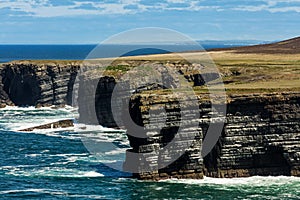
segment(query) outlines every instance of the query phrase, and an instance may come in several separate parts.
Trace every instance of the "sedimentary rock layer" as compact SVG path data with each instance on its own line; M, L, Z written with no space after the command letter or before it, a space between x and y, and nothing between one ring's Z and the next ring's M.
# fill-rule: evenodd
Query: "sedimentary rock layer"
M136 115L145 127L152 126L144 133L149 137L145 139L130 136L130 129L128 133L131 147L133 148L128 151L137 153L134 158L128 154L126 164L131 165L136 158L137 168L141 173L134 173L135 177L142 179L152 179L157 180L167 178L198 178L204 175L212 177L244 177L256 175L289 175L300 176L300 113L300 93L272 93L274 94L240 95L232 96L228 97L226 121L220 138L213 149L204 159L201 155L201 145L209 126L215 121L211 116L212 110L209 102L199 102L200 119L189 119L199 121L199 129L191 129L186 128L183 133L179 133L181 138L176 147L175 151L180 150L183 143L193 139L186 151L180 158L170 165L161 169L159 163L167 157L172 155L162 153L165 146L173 138L177 131L180 123L187 124L180 117L180 107L171 95L162 95L158 96L141 94L135 97L135 103L139 105L135 111ZM161 105L166 109L167 117L166 124L161 118L159 114L156 116L152 114L151 123L149 117L149 111L160 107ZM161 128L163 123L163 129L159 132L153 133L153 131ZM143 153L149 153L148 157ZM183 137L186 135L190 137Z
M228 110L226 120L226 124L221 138L215 148L205 159L205 169L204 173L209 176L218 177L240 177L258 175L289 175L300 176L300 113L300 92L293 93L282 93L247 95L238 95L230 97L230 102L228 105Z
M130 85L126 87L126 80L120 90L122 95L112 104L111 98L116 85L120 83L117 76L108 74L101 78L84 74L79 79L78 98L81 123L99 123L104 126L126 128L131 147L128 151L125 163L124 169L134 172L134 176L140 179L189 178L201 178L205 175L213 177L243 177L255 175L289 175L300 176L300 92L282 92L236 95L228 95L226 120L219 139L211 152L203 158L202 153L203 140L207 137L207 133L210 123L218 123L218 116L213 114L214 112L206 93L199 93L194 97L186 95L180 99L176 96L162 92L165 88L161 84L148 84L149 80L145 76L136 77L135 81L142 84L129 94L127 89L131 90L136 86ZM31 105L35 106L44 105L62 105L71 104L73 89L76 76L81 65L77 64L33 64L29 62L3 64L0 70L0 105ZM178 74L184 76L193 86L204 85L204 79L212 80L219 78L217 74L200 75L199 73L189 73L189 69L193 69L193 65L176 63L171 65L177 69ZM120 127L121 111L113 115L112 108L122 110L125 104L130 116L142 129L137 130L123 123ZM197 101L198 117L194 117L197 113L181 112L193 106L192 101ZM166 79L171 87L176 87L176 80ZM159 67L164 72L163 64L154 63L154 67ZM127 70L127 67L120 66L116 69ZM173 142L174 145L166 151L166 147ZM124 103L122 99L129 99L130 101ZM199 125L195 128L195 123Z
M28 62L22 63L10 63L2 65L0 71L1 74L0 79L0 86L1 104L22 106L29 105L33 106L46 105L64 105L71 104L72 92L74 83L79 66L77 65L72 65L44 64L32 64Z

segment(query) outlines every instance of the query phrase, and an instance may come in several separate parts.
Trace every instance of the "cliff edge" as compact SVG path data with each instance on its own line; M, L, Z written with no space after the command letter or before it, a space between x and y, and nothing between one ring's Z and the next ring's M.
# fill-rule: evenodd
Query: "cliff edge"
M220 73L207 72L205 62L199 66L201 70L195 70L195 63L189 63L183 60L179 55L173 54L124 58L105 67L105 73L101 70L101 66L85 64L78 61L19 61L2 64L0 68L0 107L8 105L27 106L73 105L74 89L78 91L76 100L79 105L80 122L88 124L100 124L106 127L123 128L127 125L120 127L116 120L111 108L123 109L125 99L131 100L127 104L130 116L144 131L137 131L127 126L128 139L131 147L127 152L124 169L133 172L133 176L140 179L146 179L157 180L169 178L200 178L204 176L217 177L244 177L256 175L285 175L300 176L300 71L300 63L297 39L270 45L240 48L233 50L214 51L209 53ZM207 138L209 126L220 122L220 117L215 112L218 102L213 106L208 92L207 81L211 84L217 84L221 77L225 87L227 100L226 105L225 122L222 126L221 135L208 155L202 156L203 141ZM156 79L151 80L154 84L147 84L149 80L147 74L130 78L134 79L131 85L123 75L127 73L133 73L139 66L145 69L149 66L165 75L169 89L162 84L156 84ZM169 68L185 80L195 93L195 97L187 95L179 97L169 92L171 88L176 87L179 83L174 79L168 77ZM124 86L122 94L113 105L112 98L114 90L120 84ZM184 108L194 106L190 103L196 101L198 117L194 117L193 113L181 113ZM204 52L194 53L184 54L191 59L201 56ZM165 151L165 147L176 138L174 147L169 151ZM179 151L182 155L173 162L170 158L170 153L176 155ZM80 73L85 67L92 68L88 73ZM186 124L178 136L179 124ZM198 128L190 128L189 123L196 123ZM121 118L121 112L116 115Z

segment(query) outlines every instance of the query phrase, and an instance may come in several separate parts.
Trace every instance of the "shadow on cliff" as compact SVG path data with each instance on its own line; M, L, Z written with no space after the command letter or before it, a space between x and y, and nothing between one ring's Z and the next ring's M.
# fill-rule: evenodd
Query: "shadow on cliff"
M17 106L29 106L36 105L36 103L39 98L40 90L38 86L37 79L34 73L29 71L26 73L16 73L10 68L8 68L4 71L5 75L3 80L2 80L4 88L4 90L8 95L9 96L11 101Z

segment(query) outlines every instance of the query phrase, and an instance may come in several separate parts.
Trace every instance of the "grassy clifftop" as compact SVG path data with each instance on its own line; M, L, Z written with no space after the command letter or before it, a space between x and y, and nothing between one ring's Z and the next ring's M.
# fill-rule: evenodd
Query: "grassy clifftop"
M15 61L11 63L38 65L57 65L61 66L80 65L95 65L97 69L97 63L107 64L106 74L119 77L127 71L146 62L173 63L184 63L188 62L182 58L186 58L190 61L201 59L202 56L205 64L205 59L211 59L215 64L221 74L226 89L229 93L260 92L269 92L300 91L300 38L293 39L271 44L220 50L205 52L198 52L176 53L154 55L140 56L124 57L116 59L115 58L99 59L95 61L69 61L61 60ZM196 91L205 91L205 87L196 87Z

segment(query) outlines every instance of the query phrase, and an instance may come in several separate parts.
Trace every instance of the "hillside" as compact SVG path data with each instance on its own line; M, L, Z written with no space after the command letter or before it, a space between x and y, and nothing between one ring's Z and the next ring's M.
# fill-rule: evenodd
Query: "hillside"
M256 53L275 54L299 54L300 52L300 37L295 37L297 38L294 38L278 42L269 44L258 45L242 47L234 48L231 49L234 50L238 53Z

